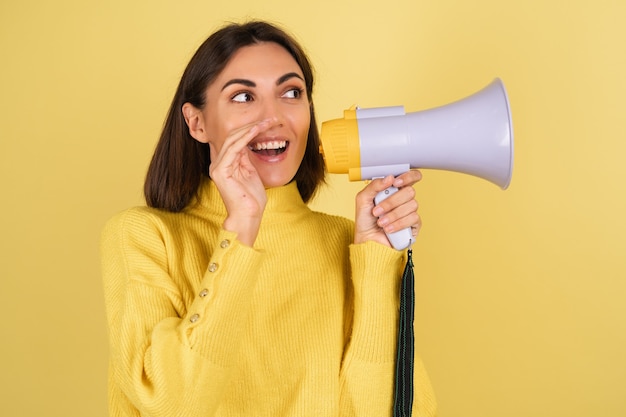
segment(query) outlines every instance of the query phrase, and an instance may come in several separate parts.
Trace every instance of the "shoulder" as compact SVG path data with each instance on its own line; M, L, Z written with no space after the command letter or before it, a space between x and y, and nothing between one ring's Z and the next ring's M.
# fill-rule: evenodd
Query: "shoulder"
M160 270L168 268L168 244L171 240L171 231L176 229L174 221L178 213L173 213L162 210L142 206L130 208L116 214L105 223L100 236L100 250L102 261L109 268L123 268L128 271L145 268L151 269L151 265L158 265Z
M174 213L144 206L139 206L127 209L112 216L105 224L101 233L101 243L106 244L107 242L117 244L137 246L156 245L161 247L165 236L169 234L171 230L176 230L175 224L180 221L179 217L181 213Z
M344 229L352 229L354 226L354 221L345 217L337 215L330 214L323 212L309 209L309 213L312 219L316 222L320 224L325 224L334 227L338 227Z
M340 216L317 211L311 211L312 215L316 218L318 222L346 229L352 229L354 226L354 221L344 217Z
M137 206L120 212L108 219L103 228L103 234L120 233L125 233L135 231L158 228L160 224L165 222L164 217L167 217L167 213L160 210L142 206Z
M354 229L354 222L347 218L341 216L315 211L311 211L311 215L319 231L323 232L325 236L334 238L348 244L353 241Z

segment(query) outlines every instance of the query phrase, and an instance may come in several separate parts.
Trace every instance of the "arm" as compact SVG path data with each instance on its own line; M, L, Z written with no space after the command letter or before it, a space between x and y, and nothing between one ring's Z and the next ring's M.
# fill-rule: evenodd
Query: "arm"
M371 242L360 245L351 245L350 256L354 289L354 307L352 332L347 346L340 377L340 416L345 417L374 417L391 416L393 406L398 318L399 290L401 275L405 260L402 253L375 243ZM415 396L413 406L413 417L431 417L436 415L436 399L427 373L420 358L416 354L414 365L414 382Z
M340 380L341 416L381 416L390 415L392 408L396 350L396 339L398 320L399 286L402 264L402 253L372 242L350 246L350 257L354 295L354 305L352 330L344 358Z
M103 274L110 336L111 360L111 383L143 414L153 416L212 416L218 405L240 342L240 331L248 313L248 300L255 286L256 274L261 256L258 252L239 243L232 233L222 231L219 240L229 238L231 245L225 249L218 245L210 260L221 266L215 271L207 270L199 288L209 290L205 296L197 294L190 306L185 306L180 290L170 275L165 245L158 225L145 213L132 211L111 220L103 232L102 247ZM228 279L224 273L228 265Z
M411 226L416 236L421 225L412 187L421 177L420 171L412 171L395 178L389 177L372 181L357 197L356 205L355 244L350 247L351 274L354 291L354 307L352 331L344 359L341 376L341 416L391 416L393 406L400 283L405 260L402 253L391 248L385 234ZM414 379L416 394L412 412L415 417L435 415L436 405L428 377L419 358L415 358ZM400 188L399 192L377 205L373 201L376 194L391 185Z

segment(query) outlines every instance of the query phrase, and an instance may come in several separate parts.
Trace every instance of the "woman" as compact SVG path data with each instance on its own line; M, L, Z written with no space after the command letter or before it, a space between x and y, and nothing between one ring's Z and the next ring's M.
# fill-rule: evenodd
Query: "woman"
M391 248L383 232L421 226L412 186L421 178L419 171L372 181L357 195L355 221L311 211L306 204L325 177L312 101L313 76L309 62L297 43L279 28L261 21L229 25L209 37L192 57L179 84L146 178L145 193L148 206L128 210L111 219L103 231L102 258L111 348L109 384L110 412L115 416L391 416L398 307L398 283L403 262L401 253ZM415 373L416 389L415 416L434 415L434 400L427 376L418 360ZM374 195L393 184L401 190L376 207L373 202Z

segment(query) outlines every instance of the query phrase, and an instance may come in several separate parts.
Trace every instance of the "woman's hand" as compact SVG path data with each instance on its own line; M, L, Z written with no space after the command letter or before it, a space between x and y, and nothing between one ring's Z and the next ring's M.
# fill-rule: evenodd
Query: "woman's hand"
M270 128L276 122L272 118L258 122L246 125L231 132L218 151L213 143L209 142L211 154L211 164L209 168L209 175L216 185L224 202L228 214L223 225L224 229L236 233L240 241L249 246L253 246L258 233L267 198L264 186L256 170L250 161L247 146L256 136Z
M415 191L412 186L422 178L421 172L417 170L412 170L396 177L388 176L383 179L372 180L356 197L355 234L355 243L362 243L368 241L375 241L387 246L391 246L385 234L411 227L414 237L418 234L421 224L421 220L417 212L418 204L415 198ZM373 202L376 195L390 186L394 186L400 190L383 201L377 205Z

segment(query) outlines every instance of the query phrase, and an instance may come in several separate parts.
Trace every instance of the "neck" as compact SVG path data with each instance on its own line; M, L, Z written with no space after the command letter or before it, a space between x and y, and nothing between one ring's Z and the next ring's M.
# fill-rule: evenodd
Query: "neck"
M285 221L284 216L299 213L305 210L309 210L308 206L304 203L299 193L296 182L294 181L283 186L270 188L266 189L267 199L263 221L280 221L281 217ZM199 191L199 205L215 214L225 217L227 214L222 198L214 182L207 178L201 184Z

